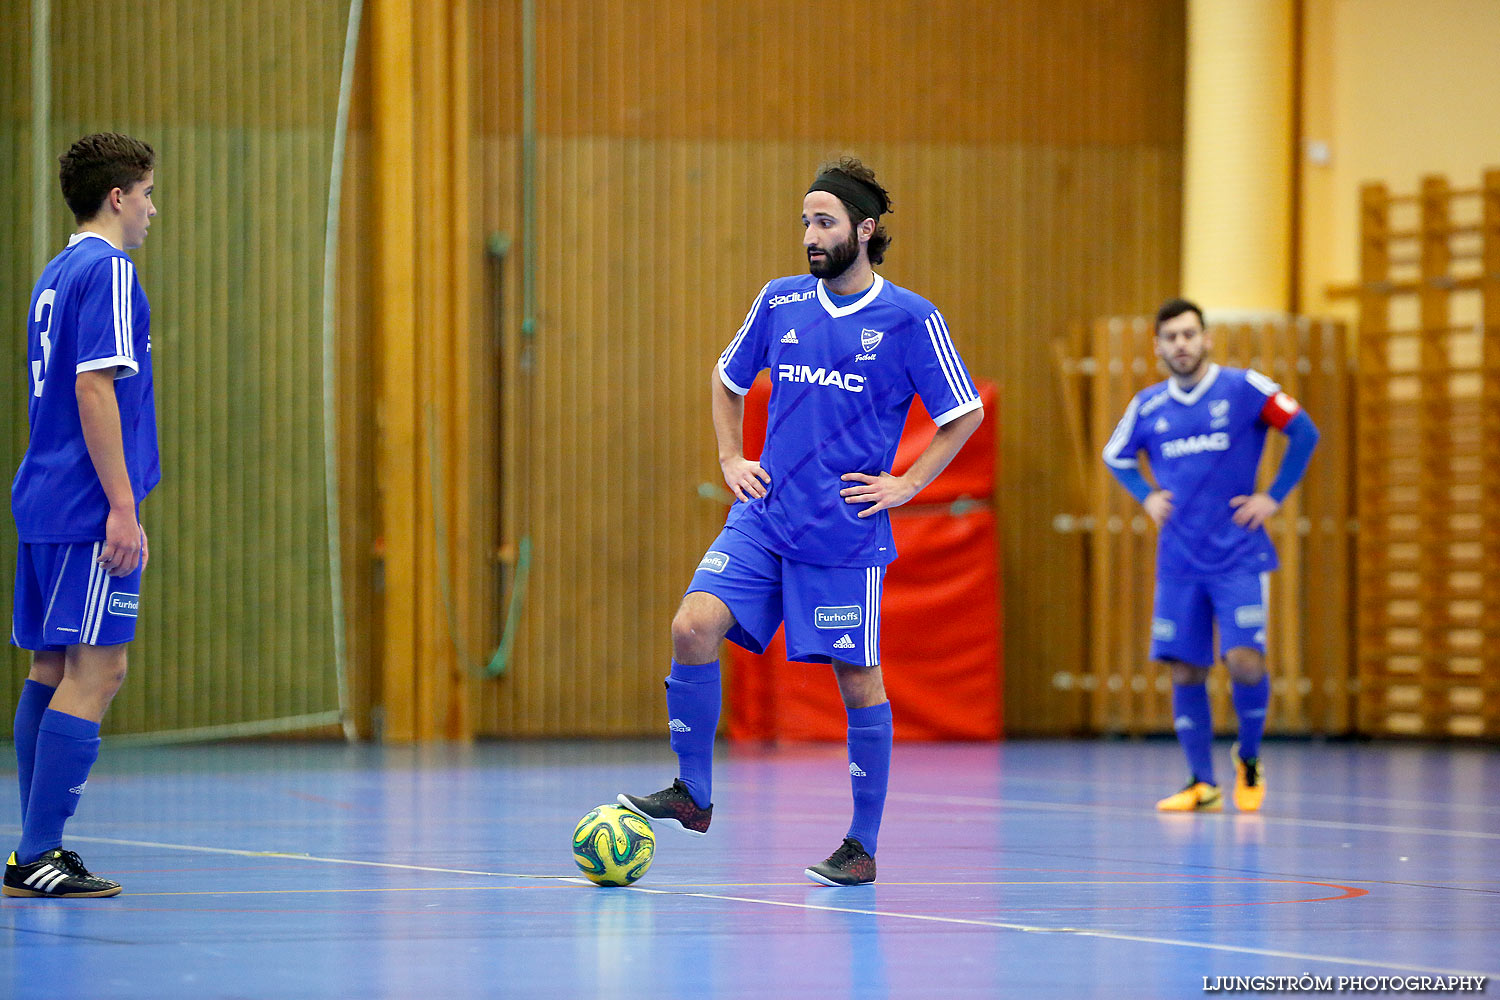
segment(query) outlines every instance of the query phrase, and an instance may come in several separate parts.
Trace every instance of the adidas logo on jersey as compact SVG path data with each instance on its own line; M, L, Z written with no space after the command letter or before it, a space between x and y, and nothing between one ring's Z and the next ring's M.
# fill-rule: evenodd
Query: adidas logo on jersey
M852 649L856 646L847 632L833 644L833 648L838 649Z
M849 767L849 772L852 777L867 777L867 775L855 762L851 761Z
M678 718L672 718L669 723L669 728L674 732L678 732L682 733L691 732L691 727Z
M781 343L788 344L799 344L795 329L791 329L781 337Z
M81 795L85 789L87 783L86 781L76 786L71 787L69 790L70 793L76 795Z

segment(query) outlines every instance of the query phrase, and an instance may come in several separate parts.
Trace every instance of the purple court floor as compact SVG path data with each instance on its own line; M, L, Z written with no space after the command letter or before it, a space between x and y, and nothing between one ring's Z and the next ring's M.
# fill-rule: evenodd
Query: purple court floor
M1304 977L1301 988L1356 980L1365 996L1454 975L1500 977L1500 755L1494 748L1406 744L1268 743L1269 802L1261 815L1159 815L1151 804L1183 780L1178 748L1170 742L1017 742L977 745L898 745L875 885L842 890L810 884L801 870L837 847L849 817L847 766L841 746L727 747L719 755L713 832L701 840L659 829L656 864L636 888L600 890L577 877L568 845L575 819L621 790L654 791L673 775L665 742L489 743L470 748L387 748L308 744L106 749L68 838L93 869L123 881L125 895L100 901L0 900L0 998L488 998L492 997L1139 998L1202 997L1257 977ZM0 796L0 832L17 836L13 783Z

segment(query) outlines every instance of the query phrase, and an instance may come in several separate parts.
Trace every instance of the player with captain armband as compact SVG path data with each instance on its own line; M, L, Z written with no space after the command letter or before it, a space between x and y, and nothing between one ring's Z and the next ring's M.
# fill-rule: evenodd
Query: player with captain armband
M1214 629L1217 624L1219 649L1228 670L1239 731L1230 755L1236 774L1234 801L1240 812L1259 811L1267 789L1260 750L1270 696L1270 681L1265 662L1269 574L1277 568L1277 556L1264 525L1302 478L1319 436L1312 419L1273 380L1254 370L1224 367L1210 361L1211 338L1198 305L1175 298L1159 308L1155 324L1154 351L1171 373L1169 378L1134 396L1103 452L1104 462L1159 527L1151 658L1170 669L1173 685L1173 726L1187 759L1190 777L1183 789L1157 802L1157 809L1170 812L1217 812L1223 807L1212 758L1213 727L1205 679L1215 660ZM1265 491L1256 490L1256 476L1267 433L1272 427L1285 434L1289 441L1277 475ZM1153 489L1137 466L1140 452L1145 452L1157 484Z

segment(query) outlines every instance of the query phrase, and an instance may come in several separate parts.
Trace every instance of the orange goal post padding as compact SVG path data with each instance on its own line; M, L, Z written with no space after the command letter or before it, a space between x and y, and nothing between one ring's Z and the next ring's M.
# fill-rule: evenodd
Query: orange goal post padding
M994 492L995 480L995 388L992 382L978 381L987 416L950 466L909 504L891 513L899 558L888 568L882 602L881 646L885 684L892 706L897 740L988 740L1001 736L1003 678L1000 566ZM842 741L846 738L846 716L829 666L788 662L780 631L765 654L757 655L729 644L728 733L732 739ZM912 407L892 471L903 473L932 439L936 427L918 399ZM745 454L758 456L764 440L769 384L762 378L746 398Z

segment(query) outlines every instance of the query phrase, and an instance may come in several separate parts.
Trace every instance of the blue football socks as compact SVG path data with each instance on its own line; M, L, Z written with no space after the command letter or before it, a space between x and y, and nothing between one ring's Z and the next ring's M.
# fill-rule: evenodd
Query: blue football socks
M847 836L858 840L870 855L875 855L887 790L893 742L893 724L890 702L886 701L873 706L847 709L849 769L854 805L853 819Z
M22 824L24 824L27 812L36 752L36 742L41 720L54 693L55 688L27 678L17 702L13 727L15 751L17 760Z
M1240 756L1245 759L1258 757L1261 740L1265 728L1270 689L1270 679L1267 673L1258 683L1246 685L1238 683L1232 683L1232 699L1238 717Z
M1173 699L1174 728L1186 756L1194 780L1214 783L1211 746L1213 734L1210 705L1206 683L1189 685L1174 685Z
M711 806L713 749L721 702L720 666L717 660L701 665L680 664L674 659L666 683L671 747L679 758L681 779L700 808Z
M35 758L27 812L16 856L20 864L31 864L43 853L61 846L64 824L75 811L92 766L97 758L100 744L98 723L47 708L40 724L35 745Z

